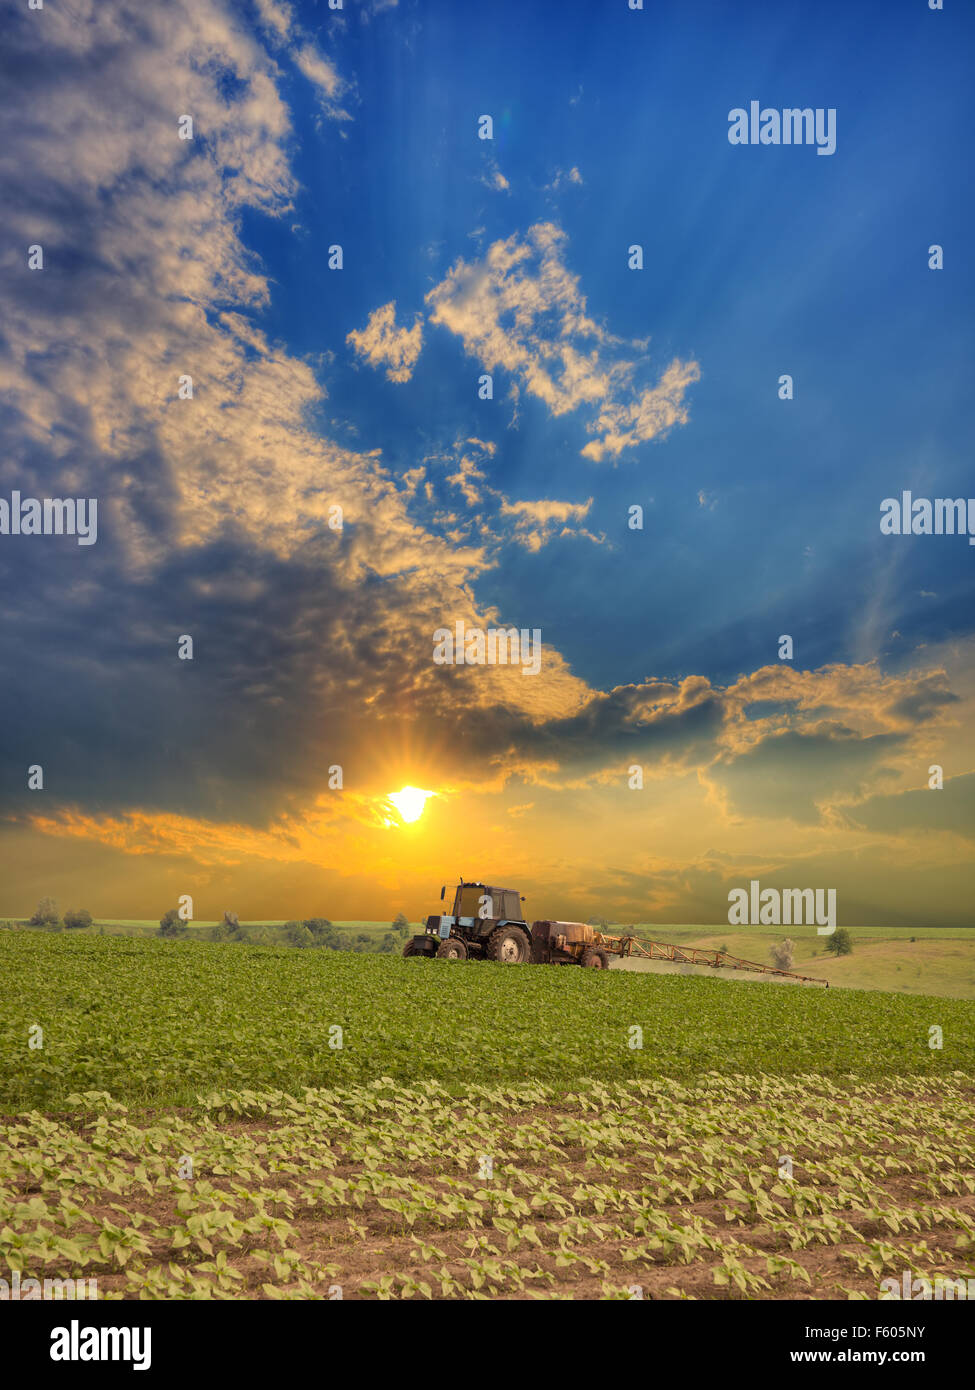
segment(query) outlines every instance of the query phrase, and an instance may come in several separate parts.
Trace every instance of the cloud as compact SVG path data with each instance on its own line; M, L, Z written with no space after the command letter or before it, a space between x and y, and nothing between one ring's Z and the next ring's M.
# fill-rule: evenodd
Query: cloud
M496 159L492 156L488 163L487 173L481 176L480 182L486 187L493 191L510 192L510 183L500 170Z
M915 788L890 794L878 794L870 797L848 812L849 823L866 829L901 836L919 831L931 833L957 835L970 839L975 838L975 772L947 779L942 789Z
M309 45L296 50L295 59L296 65L306 78L323 93L330 102L342 91L344 84L333 64Z
M545 191L554 192L567 185L582 186L584 181L577 167L573 166L568 171L557 169L551 182L545 186Z
M0 486L40 496L56 491L99 497L99 543L86 563L64 548L6 544L0 554L5 610L5 656L27 672L34 699L0 689L0 720L9 734L3 761L37 747L49 772L49 813L71 805L265 821L294 799L313 799L337 760L363 782L377 775L382 737L357 734L365 710L379 729L411 718L433 730L455 697L431 659L433 630L456 619L486 625L469 583L494 560L479 539L452 545L410 516L420 475L399 488L376 451L356 452L333 443L308 422L325 394L308 364L269 341L251 315L269 301L267 279L240 237L239 212L246 206L272 217L286 216L296 190L288 163L291 123L266 52L213 0L137 17L138 8L85 6L82 27L52 11L44 71L27 61L37 41L28 19L11 25L7 69L28 75L38 112L17 155L0 150L0 192L12 213L14 241L27 246L43 227L47 268L34 277L7 251L0 370L6 406L0 425ZM581 685L551 651L541 692L515 671L472 673L455 719L492 698L528 712L574 707ZM396 335L384 346L396 372L408 364L416 334ZM192 110L200 142L190 151L177 138L176 117ZM195 665L176 661L176 637L188 631L196 642ZM24 800L5 770L3 806L18 815ZM7 83L8 114L26 98L15 83ZM183 376L193 378L193 399L178 399ZM341 532L328 526L335 504L344 509ZM119 25L139 34L139 42L119 44ZM73 692L65 709L64 672Z
M478 485L486 476L485 472L467 455L463 455L457 472L447 477L446 482L460 490L469 506L477 506L482 500L482 493Z
M502 709L480 714L478 735L506 751L500 757L509 772L553 787L622 784L631 763L642 765L645 779L667 783L675 777L693 774L710 793L726 818L786 818L798 824L836 825L836 818L914 765L918 737L928 741L952 705L909 700L910 694L946 686L945 672L920 670L891 678L872 665L856 668L835 666L804 672L770 666L722 687L699 675L677 681L654 680L584 694L574 711L522 725ZM905 703L915 711L910 719L902 713Z
M282 0L256 0L256 5L260 20L274 35L279 40L286 40L294 23L293 8Z
M492 371L502 368L513 375L522 389L542 400L555 417L580 409L590 414L585 430L596 437L580 451L596 462L662 435L688 418L684 400L686 388L700 377L697 363L672 361L654 385L636 385L643 360L626 355L636 348L645 353L646 341L625 343L591 319L576 276L570 272L563 261L565 234L552 223L537 223L521 239L517 234L492 244L481 262L457 261L444 280L426 295L431 322L459 336L466 352Z
M52 818L42 813L31 817L31 825L42 834L106 845L127 855L190 858L202 867L242 865L256 859L283 864L320 861L343 845L349 847L364 828L376 830L388 824L383 797L339 790L317 798L311 807L283 811L263 827L231 820L221 821L170 813L147 813L137 810L114 814L65 809Z
M919 725L942 723L961 700L950 688L947 672L942 666L893 674L882 671L876 662L853 665L833 663L812 672L783 663L767 666L739 679L728 692L738 715L743 715L749 706L781 701L784 711L794 710L777 720L750 722L739 718L738 724L744 747L767 727L784 727L787 719L807 719L830 714L866 732L907 731Z
M570 518L581 519L588 515L593 500L590 496L585 503L574 503L549 500L536 501L504 502L501 509L502 515L514 515L530 523L545 525L555 522L564 522Z
M410 380L414 366L422 348L422 324L418 314L411 329L397 328L395 321L395 300L372 311L365 330L352 330L345 339L372 367L387 366L386 374L389 380L400 384Z
M572 524L583 521L590 512L594 500L591 496L583 504L551 499L512 501L503 498L500 509L501 518L514 517L514 539L531 551L538 551L556 535L560 537L581 536L597 544L605 543L605 535L597 536L585 529Z
M350 91L350 84L341 76L333 62L321 53L300 23L295 19L294 8L283 0L256 0L259 21L270 42L280 51L286 54L305 78L318 91L322 113L329 119L343 121L351 119L350 113L338 105L338 99Z
M450 524L457 524L455 539L462 539L467 532L477 535L493 552L511 541L535 553L554 539L581 538L596 544L605 544L605 534L595 534L579 524L589 515L593 501L592 497L579 503L560 499L512 500L503 492L489 484L487 466L497 450L493 443L469 437L466 443L444 453L436 461L443 466L452 465L459 455L455 472L445 474L446 483L461 493L467 506L477 511L465 519L450 513ZM432 481L429 490L434 494Z
M820 823L825 805L831 802L853 800L863 794L866 778L886 773L891 757L905 749L906 735L893 733L865 735L835 721L824 720L808 730L787 730L770 732L745 751L722 758L710 768L707 776L727 794L731 804L745 814L773 818L784 817L797 822Z

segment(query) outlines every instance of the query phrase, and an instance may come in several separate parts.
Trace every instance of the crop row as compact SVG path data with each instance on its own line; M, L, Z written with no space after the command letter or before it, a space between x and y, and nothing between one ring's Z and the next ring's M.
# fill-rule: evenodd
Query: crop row
M292 1092L226 1091L208 1093L189 1111L140 1118L103 1092L72 1095L70 1119L29 1113L8 1124L0 1150L0 1244L10 1269L38 1277L98 1277L101 1297L628 1297L877 1296L880 1278L913 1273L972 1278L975 1247L975 1087L961 1075L927 1083L733 1076L710 1073L686 1084L671 1078L581 1086L569 1092L540 1085L475 1085L462 1095L431 1080L409 1088L386 1076L368 1085Z

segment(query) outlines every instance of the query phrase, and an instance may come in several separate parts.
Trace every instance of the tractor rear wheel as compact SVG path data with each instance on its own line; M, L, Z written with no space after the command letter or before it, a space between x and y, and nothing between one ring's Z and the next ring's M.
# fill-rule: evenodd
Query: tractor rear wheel
M580 963L584 968L609 969L609 964L608 957L606 953L603 949L596 947L587 947L583 952Z
M525 963L530 960L531 950L529 938L522 928L515 926L501 926L492 932L485 943L484 952L488 959L507 964Z
M469 953L465 942L458 938L447 938L440 943L436 951L436 957L446 959L457 959L462 960L467 958Z

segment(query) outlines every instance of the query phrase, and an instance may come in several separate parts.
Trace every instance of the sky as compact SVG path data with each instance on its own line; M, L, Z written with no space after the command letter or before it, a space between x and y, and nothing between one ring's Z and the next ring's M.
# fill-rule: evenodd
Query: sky
M667 923L727 923L729 891L747 885L836 889L839 924L971 925L975 825L975 551L961 535L883 534L885 498L969 498L973 486L972 11L912 3L564 3L224 0L5 5L0 107L0 498L97 498L97 536L0 534L0 916L27 915L42 895L106 918L155 918L188 893L198 917L378 919L436 911L441 884L462 876L521 889L529 916ZM438 664L435 633L456 624L539 630L541 667ZM765 108L835 111L835 152L810 144L730 143L730 112ZM405 786L431 793L411 822L388 799Z

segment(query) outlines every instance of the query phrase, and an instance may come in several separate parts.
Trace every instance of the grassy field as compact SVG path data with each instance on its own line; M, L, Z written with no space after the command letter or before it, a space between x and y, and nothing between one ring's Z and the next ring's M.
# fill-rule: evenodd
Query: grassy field
M450 1298L877 1298L881 1277L975 1275L975 1003L942 997L726 984L714 979L402 959L390 956L32 931L0 933L0 1230L9 1269L98 1279L101 1298Z
M854 944L853 954L837 958L825 952L825 940L804 929L754 928L732 932L719 928L690 928L679 926L637 927L634 933L668 941L711 949L726 947L732 952L761 963L769 963L769 944L788 936L795 942L794 971L824 977L834 986L858 989L874 989L894 993L940 995L961 999L975 999L975 928L931 929L849 928Z

